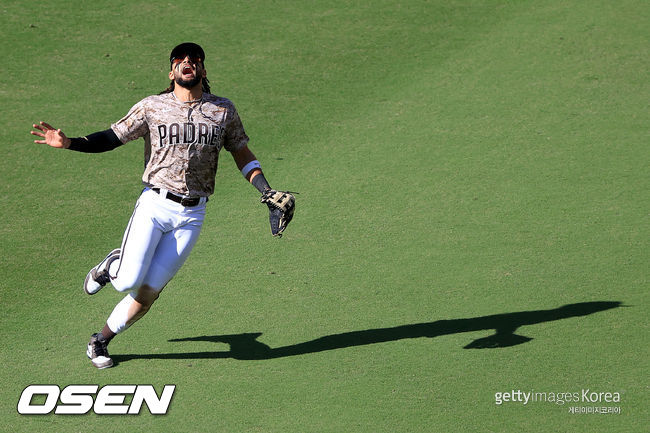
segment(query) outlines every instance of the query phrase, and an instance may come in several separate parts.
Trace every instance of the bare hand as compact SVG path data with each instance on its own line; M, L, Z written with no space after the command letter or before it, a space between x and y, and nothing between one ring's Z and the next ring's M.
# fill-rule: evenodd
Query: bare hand
M34 140L35 143L43 144L47 144L52 147L57 148L63 148L67 149L70 145L71 140L59 129L56 129L47 123L42 121L37 124L33 124L33 128L39 131L31 131L30 134L44 138L44 140Z

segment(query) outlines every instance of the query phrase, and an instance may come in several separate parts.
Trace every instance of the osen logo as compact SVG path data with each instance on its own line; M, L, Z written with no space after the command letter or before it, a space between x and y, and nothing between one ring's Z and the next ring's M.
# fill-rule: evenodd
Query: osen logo
M88 413L91 409L96 414L127 415L139 415L144 403L151 414L156 415L167 414L175 389L176 385L165 385L163 390L159 397L152 385L107 385L101 388L97 385L69 385L62 390L56 385L29 385L23 390L17 406L18 413L25 415L40 415L52 413L59 415L79 415ZM129 403L125 403L128 396L132 396Z

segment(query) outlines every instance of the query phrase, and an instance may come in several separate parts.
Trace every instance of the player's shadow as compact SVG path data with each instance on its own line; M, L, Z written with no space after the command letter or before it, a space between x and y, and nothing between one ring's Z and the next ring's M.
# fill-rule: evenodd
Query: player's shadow
M530 342L532 338L515 334L519 327L587 315L622 306L620 301L600 301L569 304L555 309L515 312L478 317L436 321L392 327L355 331L329 335L305 342L274 348L258 341L261 332L226 335L198 336L168 340L174 342L200 341L229 344L230 351L219 351L153 354L129 354L112 356L113 360L118 363L134 359L208 359L231 358L242 360L263 360L308 354L357 346L424 337L431 338L445 335L486 330L495 330L493 335L477 339L466 345L465 349L503 348Z

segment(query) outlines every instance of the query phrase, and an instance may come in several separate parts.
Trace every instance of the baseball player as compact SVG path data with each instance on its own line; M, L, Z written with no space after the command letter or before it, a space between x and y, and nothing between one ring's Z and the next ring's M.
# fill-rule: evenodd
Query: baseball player
M34 124L31 134L42 138L34 141L54 147L90 153L105 152L142 137L145 143L145 169L142 179L145 187L136 204L119 248L112 250L103 260L89 271L83 284L84 291L91 296L110 282L116 290L127 294L113 309L101 331L92 335L86 353L95 368L103 369L114 365L107 348L110 341L146 314L163 289L185 262L197 240L203 224L208 198L213 193L219 153L223 147L230 153L243 176L262 193L261 202L268 206L272 234L279 237L293 217L295 199L292 194L271 189L256 158L247 145L249 140L234 104L228 99L211 94L204 64L204 50L196 43L182 43L174 48L170 55L169 87L158 95L150 96L135 104L125 117L113 124L107 130L76 138L68 138L62 131L45 122Z

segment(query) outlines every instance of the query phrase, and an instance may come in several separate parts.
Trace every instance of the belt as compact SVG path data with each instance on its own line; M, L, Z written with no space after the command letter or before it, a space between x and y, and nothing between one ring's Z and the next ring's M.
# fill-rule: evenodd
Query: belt
M163 191L159 188L152 188L153 191L161 195L161 197L165 198L180 204L186 207L190 207L197 206L201 201L201 197L185 197L177 195L169 191Z

